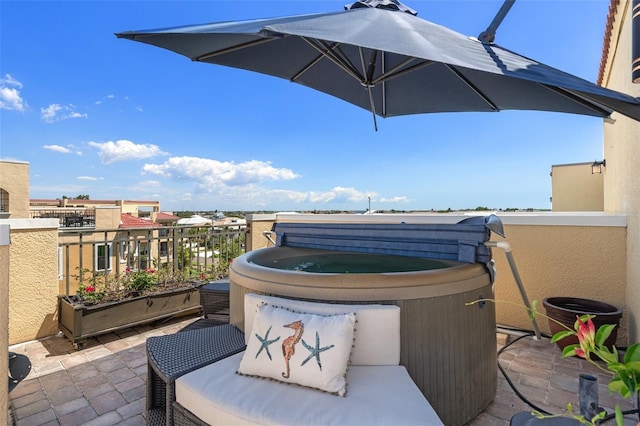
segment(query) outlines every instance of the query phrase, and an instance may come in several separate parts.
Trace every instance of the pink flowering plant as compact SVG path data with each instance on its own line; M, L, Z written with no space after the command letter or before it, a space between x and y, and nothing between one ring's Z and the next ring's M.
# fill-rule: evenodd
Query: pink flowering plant
M185 271L175 270L171 267L153 268L148 268L137 270L127 267L123 274L106 273L102 272L94 273L85 268L79 270L78 275L74 276L78 283L78 289L75 296L69 297L72 301L86 305L93 305L121 300L137 296L161 293L180 288L192 287L207 281L218 279L228 275L228 269L223 269L219 267L213 268L206 271L199 271L194 268L189 268Z
M640 389L640 343L636 343L628 347L622 356L614 345L610 349L605 343L617 325L611 324L605 324L596 329L592 320L596 315L587 315L577 316L572 329L558 321L537 311L537 301L533 301L531 308L519 305L526 309L532 321L536 316L541 316L562 326L565 330L555 333L551 339L551 343L555 343L569 336L576 336L579 343L568 345L564 348L562 354L563 358L576 356L584 359L611 377L608 387L612 393L618 393L624 398L638 397ZM596 425L608 415L604 410L588 420L582 415L573 412L572 404L568 403L567 407L569 415L583 424ZM616 404L615 411L615 419L618 426L624 426L623 412L620 407ZM533 415L539 418L559 417L546 415L534 410ZM471 305L484 301L498 302L494 299L482 299L466 304Z
M604 344L616 326L612 324L601 325L597 330L592 320L595 315L585 315L577 317L573 330L560 331L552 337L551 342L556 342L568 336L576 336L579 343L566 346L563 351L563 357L577 356L585 359L601 370L611 375L608 387L611 392L620 394L623 398L629 398L637 395L640 388L640 342L629 346L622 357L615 346L610 349ZM623 425L622 413L618 405L615 410L617 425ZM595 417L602 416L598 420L604 417L603 412Z

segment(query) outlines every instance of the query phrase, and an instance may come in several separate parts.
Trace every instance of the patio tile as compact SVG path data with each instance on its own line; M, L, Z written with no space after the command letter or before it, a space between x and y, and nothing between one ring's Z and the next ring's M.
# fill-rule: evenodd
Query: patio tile
M142 385L135 388L133 388L124 392L123 391L123 396L127 401L132 402L139 400L137 399L145 398L146 396L146 385Z
M57 424L57 417L53 409L49 408L48 410L42 411L22 419L20 421L21 424L30 425L44 425L53 422L52 424Z
M116 424L120 424L122 419L118 413L114 411L111 411L94 419L83 424L86 426L111 426Z
M138 415L133 417L126 419L119 423L120 426L141 426L146 425L146 421L144 417L140 415Z
M119 383L123 382L135 377L135 373L130 369L125 367L109 372L108 377L110 382L115 385Z
M126 401L120 393L114 390L89 399L89 402L99 416L114 410L128 403Z
M86 393L86 392L96 388L101 385L109 384L107 377L97 372L97 369L93 368L92 371L97 375L90 376L87 378L76 382L76 386L81 390Z
M85 424L91 420L95 419L98 416L93 407L87 405L69 414L60 417L59 421L62 426L73 426Z
M57 404L55 408L57 415L61 417L70 414L79 410L86 407L89 407L88 401L83 397L81 397L68 402L61 404Z
M125 381L115 384L116 389L120 392L123 393L127 392L140 386L144 386L145 385L145 381L140 378L136 376Z
M198 319L198 317L186 317L152 327L148 325L89 340L79 351L65 338L53 337L45 340L18 345L10 350L28 356L33 365L33 372L9 394L19 426L69 425L145 425L147 367L145 342L148 337L175 333ZM623 409L631 408L631 403L609 394L607 387L608 377L595 367L578 358L563 359L558 348L545 340L537 342L527 338L517 342L500 354L499 361L517 388L533 403L542 409L555 413L565 412L567 401L577 405L577 381L580 373L596 374L600 382L600 405L611 409L621 400ZM507 426L512 416L522 411L531 411L530 407L518 397L499 371L497 393L491 405L466 426Z
M107 381L106 382L96 386L88 389L84 391L84 396L90 399L94 399L100 396L114 391L115 387Z
M143 413L144 413L146 408L146 404L145 399L142 398L123 406L118 408L117 411L123 419L127 419L133 417L138 416L142 417Z
M52 392L46 392L48 398L52 405L57 406L66 403L75 399L83 397L83 393L74 385L60 388Z
M32 402L30 404L20 407L14 407L16 414L19 418L26 418L45 411L50 410L51 406L50 402L45 398Z

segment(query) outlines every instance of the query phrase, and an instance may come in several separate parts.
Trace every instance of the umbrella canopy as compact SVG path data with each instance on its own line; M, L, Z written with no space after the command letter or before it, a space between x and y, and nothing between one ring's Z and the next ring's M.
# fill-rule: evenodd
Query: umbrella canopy
M283 78L326 93L373 112L374 116L388 117L422 113L470 111L532 110L554 111L608 117L613 110L640 121L640 101L633 97L603 88L585 80L512 52L495 44L480 41L414 16L413 11L396 8L348 7L345 11L233 22L226 22L151 30L121 32L115 36L158 46L186 56L192 60L244 69ZM367 4L359 1L356 6Z

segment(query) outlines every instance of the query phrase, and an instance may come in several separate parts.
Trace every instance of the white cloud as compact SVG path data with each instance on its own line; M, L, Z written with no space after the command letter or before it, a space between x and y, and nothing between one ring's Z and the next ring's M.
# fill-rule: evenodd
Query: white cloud
M205 190L224 186L238 186L265 181L290 180L300 176L290 169L273 167L270 162L253 160L241 163L225 162L209 159L193 157L173 157L162 164L145 164L143 168L144 172L172 178L178 180L185 180L194 182L198 186Z
M73 105L68 105L52 104L47 107L40 108L42 120L48 123L52 123L58 121L74 118L86 118L88 115L85 113L79 113L74 109L77 108Z
M411 201L408 197L404 196L395 196L397 197L385 198L380 198L378 201L382 203L403 203Z
M84 176L78 176L77 178L78 180L89 181L95 181L104 180L104 178L102 177Z
M161 185L162 184L158 181L154 180L148 180L140 182L140 186L145 188L154 187L160 187Z
M0 78L0 109L23 111L26 109L27 105L26 101L22 97L20 91L22 88L22 83L15 79L10 74L5 74L5 76Z
M149 144L136 144L127 140L119 140L115 142L111 141L102 143L94 142L89 142L89 145L98 149L99 151L98 155L100 158L103 164L110 164L118 161L142 159L151 158L160 155L167 155L167 153L162 151L157 145Z
M71 153L72 151L69 149L65 147L57 145L44 145L43 148L48 150L60 153L67 154Z

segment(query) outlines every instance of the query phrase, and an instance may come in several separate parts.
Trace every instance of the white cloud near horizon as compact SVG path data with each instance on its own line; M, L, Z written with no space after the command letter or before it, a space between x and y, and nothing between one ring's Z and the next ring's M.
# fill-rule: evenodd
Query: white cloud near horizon
M104 180L104 178L102 177L84 176L78 176L77 178L78 180L89 181L95 181Z
M405 196L394 196L396 197L387 198L383 197L376 201L383 203L401 203L408 202L412 201L407 197Z
M53 123L58 121L76 118L86 118L89 116L85 113L80 113L74 110L77 109L73 104L68 105L52 104L47 107L40 108L41 114L41 119L47 123Z
M264 181L287 180L298 178L298 174L289 169L272 167L271 162L252 160L240 163L224 161L226 162L203 158L182 156L184 157L172 157L162 164L144 164L143 172L180 180L192 181L200 188L206 191L223 186L240 186Z
M72 152L71 150L65 147L58 145L44 145L43 148L52 151L65 154L68 154Z
M0 78L0 109L13 110L23 112L28 106L26 102L22 97L20 91L23 88L22 83L15 79L9 74L5 74L5 76Z
M103 164L111 164L120 161L145 159L168 154L160 149L157 145L149 144L136 144L128 140L119 140L115 142L111 141L102 143L90 141L89 145L98 149L98 156Z

